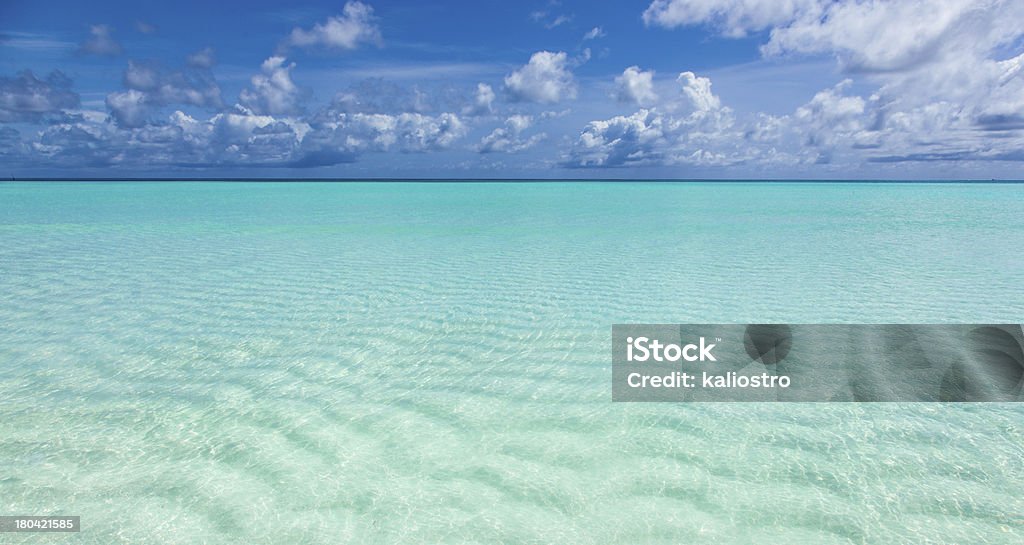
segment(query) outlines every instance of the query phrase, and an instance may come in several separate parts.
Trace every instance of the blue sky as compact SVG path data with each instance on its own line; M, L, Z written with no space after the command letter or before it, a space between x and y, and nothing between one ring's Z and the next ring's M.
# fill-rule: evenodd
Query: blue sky
M658 0L634 3L556 2L248 2L244 5L212 2L12 2L0 6L0 176L142 176L662 178L1021 178L1024 144L1024 3L1010 0L789 0Z

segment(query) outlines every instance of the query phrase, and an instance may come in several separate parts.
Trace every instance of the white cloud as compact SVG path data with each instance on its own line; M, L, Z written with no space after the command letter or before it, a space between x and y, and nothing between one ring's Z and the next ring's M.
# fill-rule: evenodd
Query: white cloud
M711 79L683 71L676 80L681 84L680 96L658 101L649 100L656 105L651 108L643 108L632 114L589 122L569 151L563 164L573 167L618 167L623 166L693 164L700 165L727 165L746 161L760 153L746 144L743 128L736 125L731 109L722 105L719 97L711 93Z
M242 107L237 107L233 110L215 115L198 127L192 127L193 147L198 145L212 150L212 154L202 155L205 162L275 164L286 164L292 161L304 137L310 130L309 125L301 121L277 118L269 115L258 115ZM200 154L207 153L199 150Z
M811 129L808 133L812 141L824 141L818 135L824 134L847 133L863 129L863 116L866 106L864 99L858 96L847 96L842 93L853 82L848 79L832 88L817 93L811 101L797 109L794 116L797 121Z
M769 113L754 93L737 85L756 85L764 72L745 70L743 78L710 79L684 70L675 80L657 80L654 72L631 66L615 77L614 95L620 102L636 105L626 116L604 91L605 104L586 101L572 115L541 111L562 108L580 93L573 70L589 58L589 49L577 55L539 50L527 63L506 74L502 97L520 104L499 104L496 86L480 83L467 89L455 83L433 85L448 75L460 81L488 81L482 74L493 67L465 64L354 67L371 76L430 82L402 85L380 79L355 84L340 91L327 107L309 113L303 106L308 94L292 80L294 65L284 55L270 57L239 96L238 106L224 110L213 67L213 50L204 49L188 57L188 67L168 70L157 63L132 61L124 72L123 88L106 96L106 108L89 100L82 111L71 81L57 72L45 78L28 72L0 78L0 123L42 123L37 131L0 128L0 141L10 145L0 152L6 164L27 156L24 165L328 165L357 160L363 153L388 152L419 153L456 148L484 153L524 151L547 136L536 131L559 125L562 163L573 167L616 167L633 165L744 165L744 172L759 172L777 164L808 166L815 163L834 163L833 169L818 172L860 173L891 161L1024 161L1024 3L1019 0L654 0L643 16L649 26L701 25L728 36L755 35L764 37L761 50L772 66L802 56L834 58L840 75L805 93L798 107ZM281 44L346 49L381 40L370 6L350 1L342 13L312 27L296 28ZM109 26L94 26L81 52L114 56L122 51ZM729 90L724 96L749 97L733 111L714 91ZM481 130L482 137L460 148L469 124ZM604 34L599 26L584 35L584 40L595 39ZM578 115L594 120L567 127ZM183 105L168 118L166 105ZM563 105L546 109L526 102ZM0 46L21 47L10 38ZM13 35L13 39L37 39L28 35ZM199 108L216 108L214 112L198 113ZM806 73L805 67L787 73Z
M547 29L551 29L560 26L569 22L574 18L570 15L559 15L545 25Z
M148 121L149 109L146 103L146 95L141 91L130 89L123 92L117 92L109 94L106 99L106 103L118 125L125 127L136 128L145 125Z
M602 27L598 26L593 28L585 34L582 39L585 41L597 39L606 36L606 34Z
M1014 0L893 0L886 1L818 0L654 0L643 14L646 23L671 28L687 25L710 24L718 26L724 35L738 37L754 31L770 29L770 39L761 49L768 56L788 53L836 54L849 70L884 71L903 70L936 60L948 53L960 54L966 51L989 51L996 46L1008 44L1021 34L1024 15L1024 3Z
M65 164L77 166L83 163L94 165L105 165L111 163L111 158L117 155L122 148L121 143L125 140L121 139L115 142L112 137L119 134L117 128L110 124L92 119L85 119L75 123L62 122L50 125L40 132L38 140L32 143L30 148L34 159L43 158L51 164Z
M735 126L726 108L711 116L708 112L696 112L683 116L675 116L657 109L641 109L629 116L618 116L605 120L591 121L571 147L563 163L570 167L612 167L654 165L679 165L724 166L767 160L778 161L781 155L774 147L775 142L755 142L745 137L744 127ZM796 158L785 158L792 162Z
M6 30L0 38L0 47L29 51L42 52L61 52L71 50L76 47L76 43L56 39L56 38L49 34Z
M541 51L533 54L527 64L506 76L504 80L506 90L517 100L545 103L556 103L566 99L574 99L577 94L577 87L573 76L567 65L568 58L566 52L557 52Z
M617 88L616 97L621 102L635 104L641 106L649 106L654 104L658 99L653 82L654 71L642 71L639 67L634 65L625 69L621 75L614 78Z
M403 152L423 152L447 149L466 134L467 128L455 113L444 113L434 116L407 112L398 114L337 113L318 123L303 139L301 148L293 162L297 166L307 167L328 165L352 161L361 154L367 152L381 152L394 149Z
M492 87L485 83L478 83L472 103L463 108L463 115L485 115L493 112L493 103L496 97Z
M655 0L643 15L648 24L670 27L697 24L712 24L725 35L736 36L768 29L769 37L761 49L764 56L827 55L835 57L841 69L854 79L820 92L789 116L761 116L746 133L750 141L778 146L794 155L813 158L819 162L844 162L851 164L882 161L1023 159L1024 97L1021 45L1024 34L1024 3L1017 0L892 0L888 1L762 0ZM689 82L684 90L697 110L708 94ZM862 96L852 90L867 86L877 89Z
M517 114L508 117L506 120L506 124L517 134L533 125L533 117L526 115Z
M817 13L827 0L654 0L642 15L646 24L672 28L687 25L707 23L720 27L723 33L728 36L739 37L751 32L787 23L805 14Z
M990 67L990 78L984 84L988 90L988 100L984 100L977 105L976 114L977 122L987 128L1024 128L1024 52L1022 54L1006 60L993 63Z
M78 52L103 56L113 56L120 55L123 50L121 46L112 36L113 30L109 25L92 25L90 28L90 37L80 45Z
M629 116L617 116L607 120L592 121L585 127L572 151L571 166L590 167L608 167L648 163L661 158L658 148L662 147L664 141L663 118L654 111L642 109Z
M287 44L302 47L323 46L330 48L352 50L364 43L381 43L381 33L376 21L372 7L356 0L352 0L345 4L342 15L328 18L326 22L316 24L309 30L294 28L289 36Z
M46 127L29 147L16 146L14 159L37 162L43 158L51 165L133 166L196 167L242 165L313 167L356 161L364 153L394 151L410 153L421 153L449 149L467 134L467 128L458 115L448 112L430 116L416 112L382 113L352 113L327 110L314 117L315 121L257 112L240 104L203 120L178 110L162 120L153 120L146 93L130 89L107 96L110 117L94 111L80 111ZM17 134L6 130L0 137L17 140ZM523 120L512 120L512 125L523 126Z
M961 47L974 47L974 41L989 33L993 42L1001 42L1004 37L994 12L985 17L982 4L974 0L901 0L903 1L862 3L842 2L821 6L814 17L798 18L773 30L770 40L763 49L768 56L789 53L836 53L847 68L853 70L887 71L908 69L936 59L946 49ZM970 32L969 26L983 24L992 28L984 33ZM968 41L961 39L966 35L972 36Z
M123 93L114 93L107 98L113 114L109 118L97 112L84 111L65 122L48 126L32 146L35 161L45 157L51 164L73 166L85 163L96 166L142 166L187 167L221 165L282 165L292 161L303 137L310 128L303 122L258 115L240 106L202 121L177 110L165 119L152 122L146 118L147 112L142 94L131 89Z
M572 59L570 63L571 67L576 67L586 63L592 58L592 50L588 47L582 50L579 55Z
M396 139L402 151L410 151L419 152L423 151L445 149L464 136L466 132L466 128L458 116L453 113L443 113L436 116L430 116L417 113L404 113L394 117L393 129L396 134Z
M683 94L688 100L691 107L697 112L707 112L719 109L721 105L720 99L711 92L711 79L704 77L698 77L692 72L681 72L676 81L681 84Z
M479 153L492 153L499 152L512 153L522 151L532 147L547 137L545 133L536 134L526 138L520 138L521 132L533 126L533 120L531 116L517 114L506 118L505 127L496 128L489 134L482 138L476 148Z
M549 30L568 23L572 21L574 16L570 14L557 14L551 13L545 10L539 10L531 13L529 18L539 23Z
M195 68L208 69L212 68L216 63L216 59L214 51L212 47L207 47L188 55L187 60L188 65Z
M239 99L239 103L259 114L282 115L292 115L300 113L302 109L301 101L303 93L291 78L291 72L296 63L285 65L286 59L281 56L272 56L265 60L261 67L262 74L254 75L251 79L251 88L244 89L241 93Z
M126 90L108 94L105 102L114 120L119 126L129 128L139 128L148 124L154 107L176 104L218 108L223 106L220 89L209 70L192 70L187 72L166 70L158 64L150 62L129 61L123 77L123 82Z

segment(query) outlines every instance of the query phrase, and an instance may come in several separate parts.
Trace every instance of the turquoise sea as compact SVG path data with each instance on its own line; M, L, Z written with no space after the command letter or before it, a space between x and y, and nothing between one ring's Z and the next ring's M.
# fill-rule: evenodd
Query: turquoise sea
M610 328L613 323L995 323L1024 321L1024 184L567 182L563 183L15 183L0 183L0 514L80 514L80 534L1 534L0 543L145 544L681 544L1018 544L1024 541L1024 404L640 404L611 402Z

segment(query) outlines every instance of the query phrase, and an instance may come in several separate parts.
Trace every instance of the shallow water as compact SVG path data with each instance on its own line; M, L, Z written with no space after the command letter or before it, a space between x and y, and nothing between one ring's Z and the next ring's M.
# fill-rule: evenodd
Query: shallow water
M4 543L623 543L1021 543L1024 531L1024 406L1008 404L614 404L610 402L610 327L612 323L715 322L983 323L1024 321L1024 186L976 184L420 183L0 183L0 514L81 514L80 535L5 534Z

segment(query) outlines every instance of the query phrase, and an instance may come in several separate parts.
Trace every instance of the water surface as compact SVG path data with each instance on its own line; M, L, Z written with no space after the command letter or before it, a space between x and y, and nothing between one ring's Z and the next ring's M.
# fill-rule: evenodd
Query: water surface
M956 323L1024 321L1024 186L976 184L576 183L0 183L0 514L81 514L83 531L72 536L5 534L4 543L160 544L599 543L1020 543L1024 534L1024 410L1019 405L861 404L611 404L610 399L610 325L628 322Z

